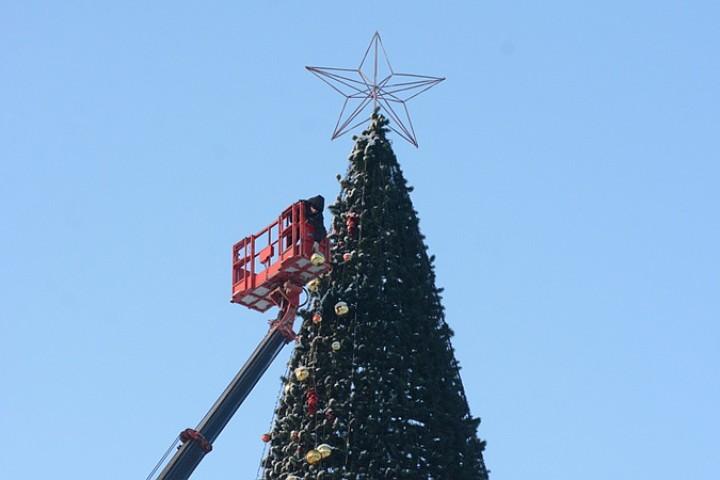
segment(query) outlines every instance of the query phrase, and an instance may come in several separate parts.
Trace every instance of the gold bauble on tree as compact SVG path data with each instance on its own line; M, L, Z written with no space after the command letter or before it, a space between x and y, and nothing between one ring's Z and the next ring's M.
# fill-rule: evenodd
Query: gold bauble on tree
M324 264L325 262L325 256L318 252L314 252L310 258L310 262L315 266L319 266Z
M297 367L294 371L295 377L300 381L306 381L310 374L310 371L305 367Z
M315 464L317 463L323 458L321 453L317 450L315 449L311 449L313 450L308 451L305 457L306 461L310 464Z
M317 278L314 279L309 281L306 285L306 287L310 292L315 293L319 290L320 280Z

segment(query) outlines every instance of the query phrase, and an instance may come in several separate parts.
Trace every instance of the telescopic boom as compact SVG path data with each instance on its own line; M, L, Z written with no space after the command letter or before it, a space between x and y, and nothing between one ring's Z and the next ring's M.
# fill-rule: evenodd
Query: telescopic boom
M187 480L202 460L212 449L212 445L285 344L295 339L293 323L297 313L302 286L328 272L332 268L326 260L329 255L329 243L322 221L322 209L324 201L320 195L291 204L269 225L259 232L236 243L232 250L232 302L263 313L274 306L280 307L277 318L271 322L270 329L250 357L196 428L184 429L146 480ZM155 476L178 442L182 443L159 474Z
M297 311L301 287L288 283L285 286L274 291L271 296L281 309L277 319L272 322L269 331L225 390L195 429L186 429L178 436L182 443L165 467L155 479L160 480L187 480L202 460L212 449L212 445L248 395L284 346L295 338L292 328Z

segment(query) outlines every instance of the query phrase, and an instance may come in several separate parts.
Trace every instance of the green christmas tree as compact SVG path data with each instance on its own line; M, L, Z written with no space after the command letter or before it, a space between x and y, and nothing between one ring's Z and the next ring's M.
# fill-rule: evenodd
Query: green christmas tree
M478 439L476 431L481 420L471 417L450 339L453 333L446 323L433 269L433 257L429 257L409 194L413 189L408 186L386 135L388 122L382 115L374 114L369 128L356 138L347 173L341 181L341 193L330 209L334 216L330 233L333 271L309 287L312 292L307 309L302 311L303 322L275 414L269 449L263 461L263 478L269 480L359 480L390 479L485 480L488 476L483 459L484 442Z

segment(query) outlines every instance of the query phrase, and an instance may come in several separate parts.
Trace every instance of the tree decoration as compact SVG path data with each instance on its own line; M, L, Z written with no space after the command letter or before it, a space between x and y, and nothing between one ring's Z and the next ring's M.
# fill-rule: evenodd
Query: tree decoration
M320 284L320 280L317 278L315 278L311 280L306 284L306 289L312 293L317 293L319 289Z
M328 457L332 454L332 447L329 446L331 445L326 444L322 444L318 446L317 445L316 450L321 454L321 458L324 459Z
M383 110L395 123L397 128L389 127L401 137L416 147L418 145L406 102L441 82L445 78L413 74L396 73L391 66L381 39L379 33L375 32L359 66L355 69L351 68L305 67L311 72L326 83L346 99L332 135L333 140L371 119L361 116L371 107L374 111Z
M354 252L346 252L343 254L343 258L344 262L348 262L351 261L354 255Z
M317 393L315 389L310 389L306 396L306 403L307 411L309 415L314 415L317 411L318 400L319 398Z
M349 311L349 308L346 302L341 301L337 303L336 303L334 307L335 312L338 316L342 316L346 315Z
M319 266L324 264L325 262L325 256L318 252L316 252L312 254L310 258L310 262L315 266Z
M358 218L359 218L357 214L353 212L349 212L346 216L346 227L348 234L352 237L354 237L357 229Z
M320 312L315 312L312 317L312 321L314 324L318 324L322 322L322 316Z
M341 342L339 341L335 341L331 343L331 348L334 352L338 352L341 348Z
M309 369L305 367L301 366L302 367L298 367L294 370L294 374L297 379L302 382L306 380L307 380L310 375Z
M305 456L306 462L312 465L313 465L321 461L322 459L322 455L319 451L315 449L310 449Z
M267 443L271 440L271 436L269 433L265 433L261 435L261 438L262 442Z

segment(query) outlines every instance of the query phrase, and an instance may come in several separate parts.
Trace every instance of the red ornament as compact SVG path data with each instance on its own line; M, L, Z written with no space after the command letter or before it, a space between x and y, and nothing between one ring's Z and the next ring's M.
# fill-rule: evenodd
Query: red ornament
M346 215L346 227L350 236L354 236L356 231L358 220L358 216L355 212L351 212Z
M317 410L317 406L319 398L317 392L313 389L308 391L306 397L306 401L307 411L309 415L314 415Z
M265 434L261 435L261 439L264 443L268 443L271 439L271 435L268 433L263 433Z

